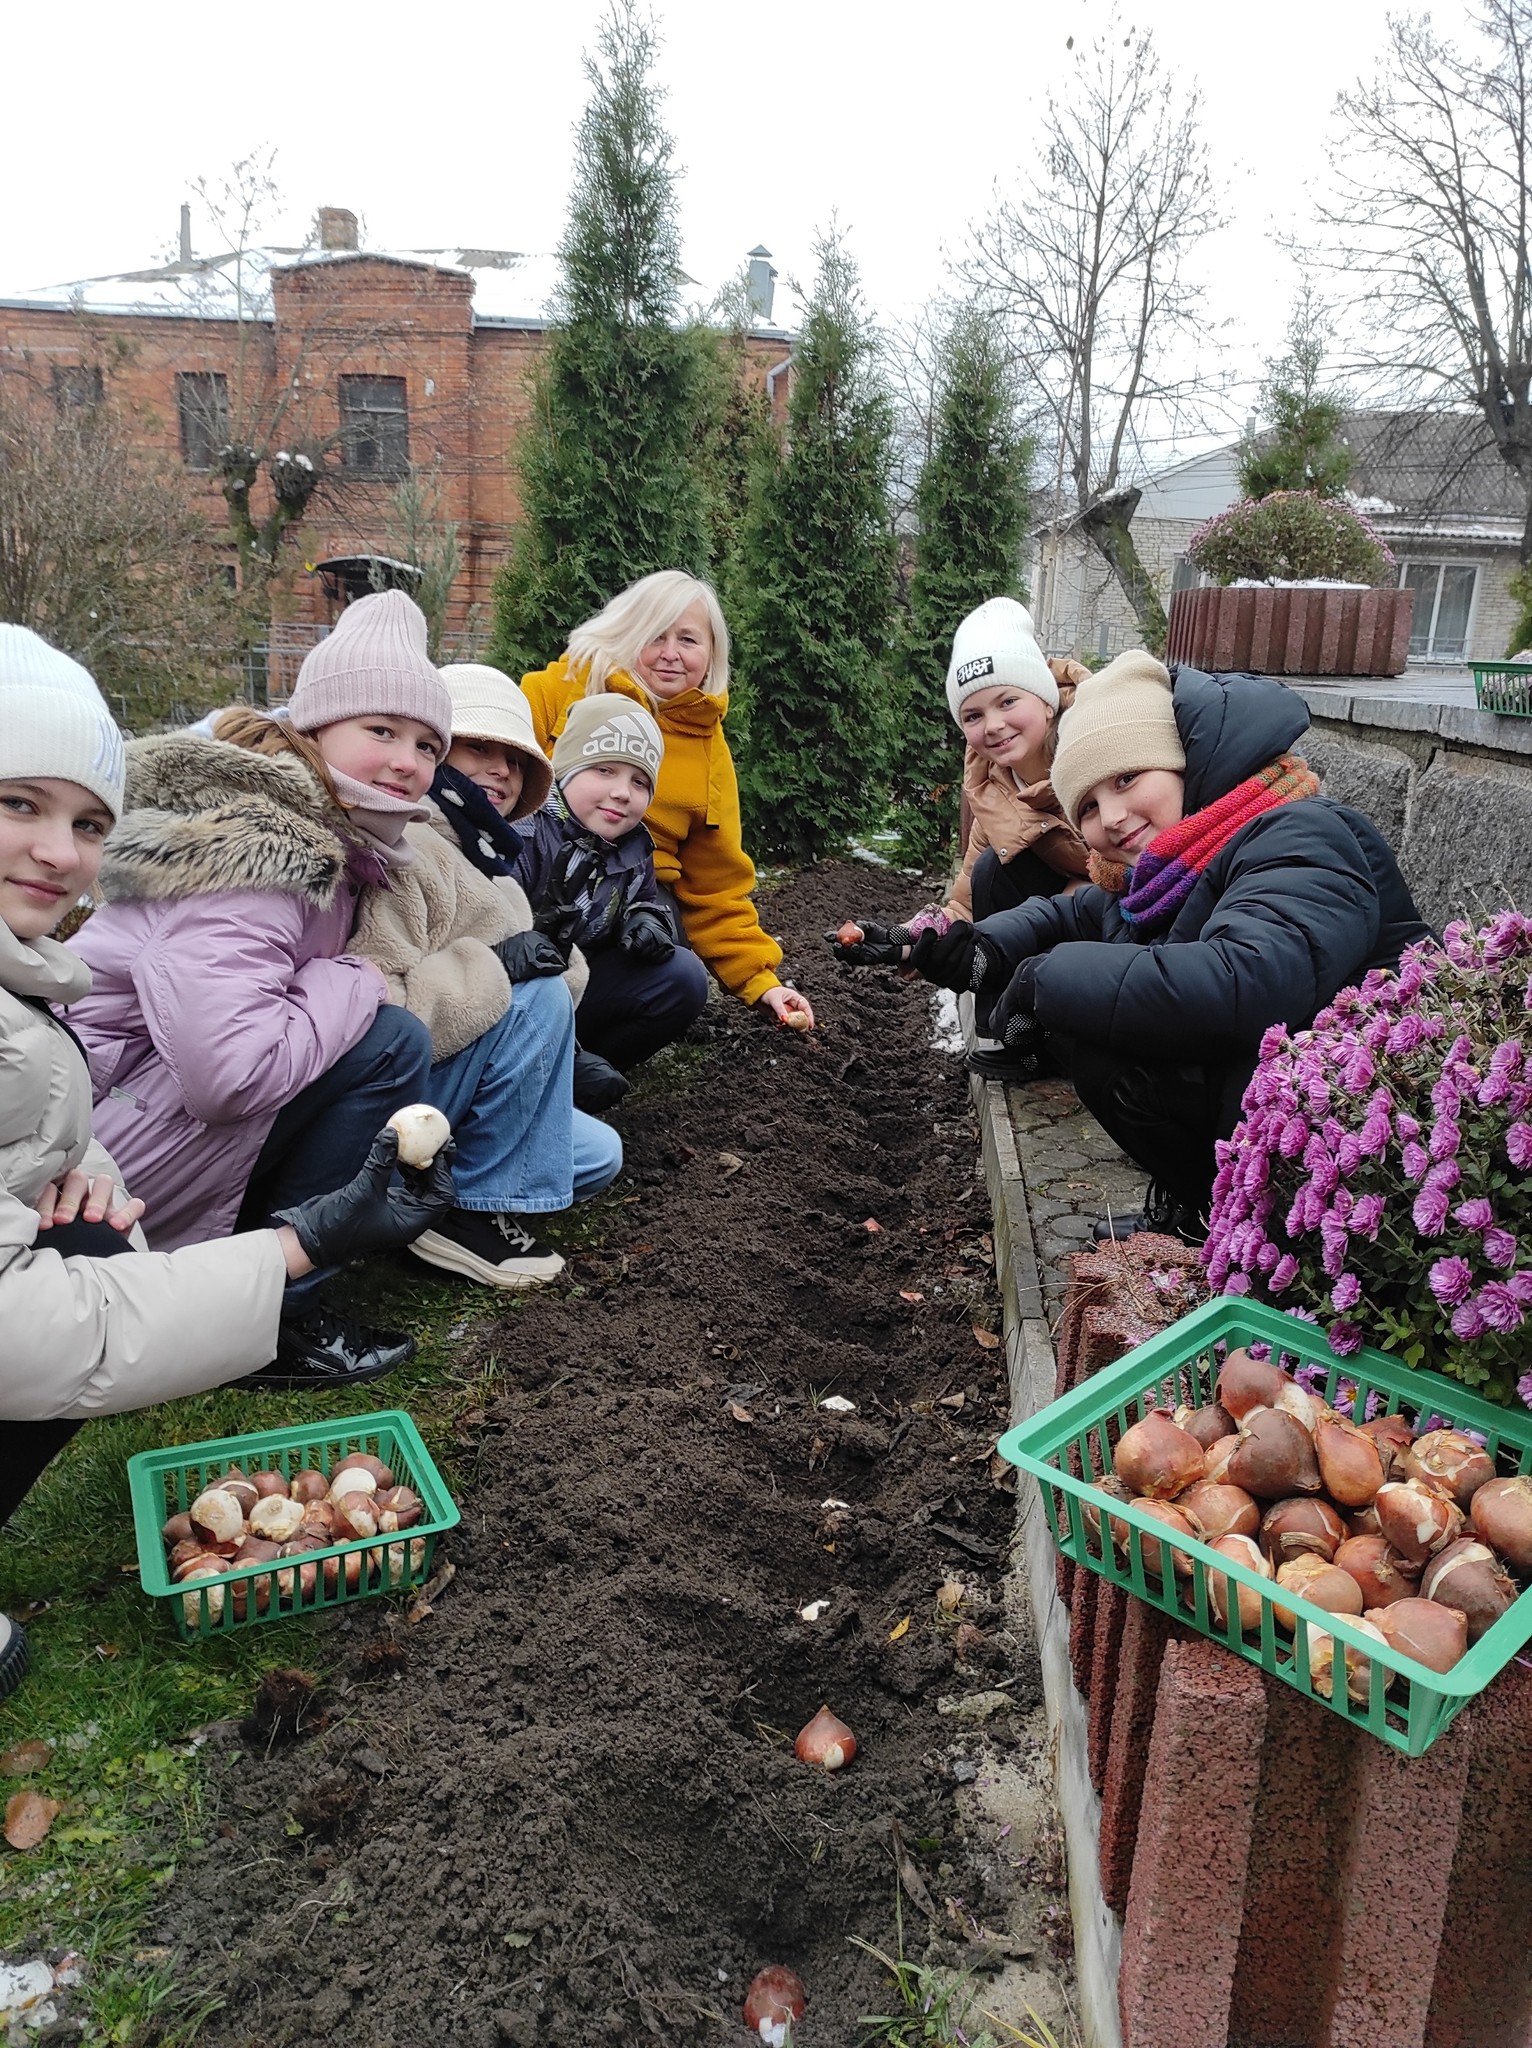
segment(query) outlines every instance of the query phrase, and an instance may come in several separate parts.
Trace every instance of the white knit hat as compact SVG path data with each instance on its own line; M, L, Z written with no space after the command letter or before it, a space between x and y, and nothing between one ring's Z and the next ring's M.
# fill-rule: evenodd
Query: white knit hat
M451 702L428 653L428 626L422 610L403 592L389 589L357 600L345 608L331 633L304 657L288 706L289 721L295 730L307 733L344 719L379 715L412 718L434 730L444 751L450 746Z
M954 719L960 722L962 702L977 691L1000 687L1019 689L1037 696L1050 710L1057 710L1060 691L1036 640L1030 614L1015 598L999 597L984 602L964 618L956 630L947 679L947 698Z
M1141 649L1123 653L1079 685L1072 705L1059 721L1057 747L1049 774L1053 791L1070 822L1078 827L1081 804L1100 781L1117 774L1154 769L1185 772L1185 753L1175 716L1170 673L1159 660Z
M523 763L523 791L508 816L513 821L540 808L549 795L553 777L552 764L537 743L530 707L521 689L500 671L484 664L451 664L438 671L452 702L452 739L473 738L496 742L517 755Z
M0 623L0 778L58 779L85 787L118 818L124 802L124 740L92 677L84 667L25 627Z

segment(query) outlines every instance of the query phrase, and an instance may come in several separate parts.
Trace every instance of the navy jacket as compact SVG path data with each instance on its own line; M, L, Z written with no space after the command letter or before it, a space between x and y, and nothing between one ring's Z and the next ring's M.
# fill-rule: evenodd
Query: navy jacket
M653 840L641 822L610 843L579 825L556 790L543 807L516 823L521 849L514 873L530 899L538 929L552 931L561 943L576 942L587 952L618 941L630 910L641 904L665 911L655 875Z
M1069 896L1035 899L976 926L1001 952L1009 972L1035 955L1035 1011L1044 1028L1141 1058L1195 1060L1253 1051L1270 1024L1301 1028L1341 990L1377 967L1396 967L1404 948L1429 936L1388 843L1368 816L1322 796L1283 804L1248 823L1215 856L1169 927L1145 935L1123 918L1119 897L1090 885ZM1275 679L1242 674L1208 675L1182 664L1172 671L1174 711L1186 756L1184 815L1204 809L1293 746L1311 722L1303 700Z

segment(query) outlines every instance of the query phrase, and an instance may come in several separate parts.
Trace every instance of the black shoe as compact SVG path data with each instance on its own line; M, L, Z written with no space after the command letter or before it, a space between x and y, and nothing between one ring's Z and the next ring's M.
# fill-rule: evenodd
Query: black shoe
M543 1284L557 1277L565 1265L563 1258L535 1237L516 1214L452 1209L433 1230L428 1230L407 1247L415 1256L436 1267L500 1289L518 1289Z
M21 1626L0 1613L0 1700L4 1699L16 1690L29 1668L30 1656L27 1638Z
M261 1389L327 1388L381 1378L413 1356L416 1346L410 1337L372 1330L323 1306L302 1317L284 1318L279 1326L277 1356L271 1364L238 1382L240 1386Z
M1179 1203L1159 1183L1151 1182L1146 1192L1142 1209L1109 1216L1096 1222L1091 1235L1096 1242L1120 1241L1142 1232L1151 1232L1176 1238L1188 1246L1197 1247L1205 1242L1208 1231L1194 1211Z
M1037 1078L1045 1071L1042 1060L1034 1053L1017 1053L998 1044L974 1047L967 1053L964 1063L966 1071L984 1079L1013 1084L1023 1084Z
M629 1081L623 1073L604 1059L577 1046L574 1055L573 1096L575 1106L587 1114L599 1115L619 1104L629 1091Z

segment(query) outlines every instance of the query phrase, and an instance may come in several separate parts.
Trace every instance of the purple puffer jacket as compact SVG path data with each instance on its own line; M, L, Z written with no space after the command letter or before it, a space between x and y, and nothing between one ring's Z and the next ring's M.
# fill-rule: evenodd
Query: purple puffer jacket
M179 733L135 742L128 749L128 811L109 842L101 881L107 899L71 942L92 969L94 989L67 1011L90 1059L95 1097L93 1129L115 1159L128 1189L147 1203L144 1227L153 1249L167 1251L232 1231L249 1177L278 1110L363 1038L386 995L382 976L371 964L344 954L357 906L335 808L301 762L258 755L220 741Z

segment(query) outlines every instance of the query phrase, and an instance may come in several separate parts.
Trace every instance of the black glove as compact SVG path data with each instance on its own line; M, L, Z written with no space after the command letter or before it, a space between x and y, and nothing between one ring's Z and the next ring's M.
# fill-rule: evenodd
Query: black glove
M398 1148L397 1133L385 1127L375 1139L360 1173L343 1187L275 1213L274 1221L292 1226L306 1255L320 1268L333 1267L369 1253L400 1248L430 1229L454 1205L455 1191L449 1166L456 1147L449 1139L427 1169L400 1167L395 1180Z
M496 954L512 984L562 974L569 963L557 943L543 932L534 929L511 935L494 944L491 949Z
M825 939L838 960L849 965L900 965L910 941L909 929L899 926L887 927L858 915L847 920L859 928L862 934L860 941L845 943L841 941L838 930L825 933Z
M1035 1016L1035 988L1039 959L1034 956L1021 962L991 1009L990 1034L1011 1050L1029 1051L1034 1034L1039 1042L1043 1034Z
M619 1103L629 1091L629 1082L624 1074L601 1057L576 1046L574 1054L573 1096L575 1107L591 1115L598 1115Z
M978 935L973 924L957 920L942 934L931 928L925 929L914 940L907 964L927 980L957 993L976 992L995 979L1002 962L992 943Z
M623 922L619 942L620 951L634 960L655 963L668 959L674 953L676 942L669 924L662 911L654 906L640 903L630 908Z

